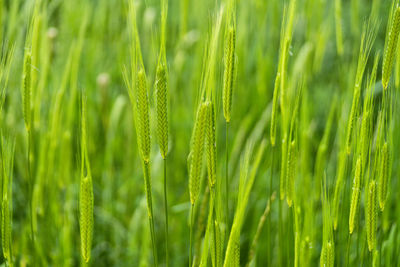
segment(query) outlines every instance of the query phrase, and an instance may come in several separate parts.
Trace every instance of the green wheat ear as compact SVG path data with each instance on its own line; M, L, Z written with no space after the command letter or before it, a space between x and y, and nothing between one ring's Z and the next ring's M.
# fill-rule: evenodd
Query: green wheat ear
M146 75L142 67L137 73L136 92L136 101L135 105L136 105L137 116L136 123L138 131L138 142L141 155L142 158L147 164L150 160L150 137L149 114L149 102L148 97L147 86Z
M217 163L216 146L216 138L215 115L215 110L213 102L207 101L208 108L207 111L207 120L206 125L207 123L206 135L207 133L206 140L207 162L209 185L210 189L214 188L216 181L216 168Z
M286 198L288 206L291 207L293 203L294 193L294 188L296 168L296 145L295 141L292 141L289 146L288 151L288 161L287 165L286 182L286 189L287 196Z
M193 136L191 147L191 161L189 177L189 186L190 200L193 206L198 197L200 188L200 178L202 166L205 131L206 123L207 112L209 105L208 103L202 103L198 110L194 127Z
M370 24L368 23L364 25L363 35L362 34L356 74L354 87L353 92L353 97L352 104L348 121L346 136L346 149L348 156L351 152L352 138L354 130L354 125L358 115L359 111L360 100L362 84L365 69L369 56L371 50L376 37L376 24Z
M31 52L27 51L24 56L23 73L22 83L23 97L22 101L23 103L23 115L26 128L29 132L30 128L31 120L31 59Z
M161 155L165 160L168 152L168 73L166 57L166 33L168 6L168 1L163 0L161 3L162 7L161 16L161 36L160 49L156 72L155 82L156 96L157 125L158 141Z
M1 153L2 157L1 162L2 169L0 170L2 179L1 208L1 232L2 238L1 243L2 245L3 255L7 262L7 266L13 266L12 255L12 215L13 211L12 204L12 200L13 168L14 150L15 146L14 142L7 143L3 143L2 135L0 133L0 145Z
M334 243L331 241L329 241L323 246L320 259L320 266L329 267L334 267Z
M224 63L225 67L224 72L223 100L223 111L226 122L230 122L231 117L232 95L235 79L235 49L236 35L236 31L234 27L230 26L226 35L225 47L224 58Z
M80 225L81 247L81 251L82 257L85 262L89 262L91 254L92 241L94 220L93 213L93 207L94 203L93 194L93 188L91 172L87 148L86 125L86 101L83 94L82 99L81 128L81 174L80 185L79 204L80 216L79 221Z
M167 81L166 66L161 63L157 65L156 78L156 98L157 120L157 128L158 140L160 148L161 156L165 159L168 152L168 126L167 103Z
M371 251L375 248L376 240L376 209L377 211L376 204L376 184L374 180L370 182L369 186L367 202L366 226L367 230L367 235L368 247L369 251Z
M92 239L93 231L94 218L93 217L93 188L91 175L81 179L80 190L80 217L81 239L81 250L82 256L85 262L89 262L91 254Z
M358 210L359 204L361 185L361 161L360 157L358 157L355 168L355 171L353 183L351 198L350 212L349 217L349 233L352 234L354 230L355 222Z
M394 7L394 11L389 18L390 28L387 34L385 45L385 50L383 59L382 74L382 84L384 89L387 89L389 82L392 70L396 52L398 39L400 28L400 7L398 4ZM390 20L391 17L391 22Z
M320 266L333 267L334 265L335 245L333 237L332 224L332 218L330 214L330 203L328 199L327 192L327 188L326 175L325 173L323 181L323 196L322 200L323 210L323 243L321 252L320 257Z
M389 157L388 145L386 141L381 150L381 157L379 175L378 185L378 189L379 205L382 212L384 209L385 204L386 200L388 183L388 177Z
M11 253L10 249L11 243L11 223L10 216L9 201L7 197L2 200L1 225L2 243L2 245L3 253L5 260L6 258L9 263L11 259Z

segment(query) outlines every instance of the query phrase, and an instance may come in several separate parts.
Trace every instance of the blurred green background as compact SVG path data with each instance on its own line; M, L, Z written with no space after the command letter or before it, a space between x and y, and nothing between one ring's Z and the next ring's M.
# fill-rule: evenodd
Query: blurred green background
M94 191L94 227L91 266L152 266L152 257L141 163L138 152L131 104L122 76L123 66L130 66L128 14L128 0L1 0L0 25L3 58L14 48L1 119L2 136L8 140L15 139L12 217L12 248L15 266L77 266L81 265L79 228L80 134L79 94L84 88L87 96L88 151L92 171ZM329 143L325 167L329 197L334 191L340 134L345 128L352 101L354 81L363 26L372 12L377 24L377 35L365 72L370 73L375 52L383 53L387 21L392 1L351 0L342 2L343 54L338 56L335 31L335 0L297 0L294 33L288 61L288 87L293 88L302 80L306 80L301 103L299 135L301 139L297 188L302 210L302 255L309 255L308 266L318 266L322 242L322 202L307 206L308 188L305 179L313 180L315 157L323 134L332 99L336 96L339 100ZM170 266L187 266L189 250L189 223L188 158L192 130L197 109L199 85L201 81L205 46L213 25L213 18L225 1L205 0L169 0L166 47L169 75L169 132L168 183L170 247ZM232 120L229 133L230 206L232 216L237 198L240 157L248 140L268 139L273 88L278 65L281 25L284 6L291 1L237 0L237 78L233 96ZM138 30L149 86L151 129L151 166L156 237L160 267L164 265L164 226L162 160L156 143L154 85L160 37L160 1L150 0L144 1L136 0ZM271 190L269 186L272 178L273 191L279 192L279 173L280 147L273 148L268 144L253 186L241 235L241 266L247 263L249 249ZM381 255L381 266L395 266L399 264L400 234L396 227L400 217L397 174L398 168L397 152L399 148L398 111L393 105L393 166L387 206L380 215L378 245ZM281 256L278 201L271 206L270 223L261 231L253 266L291 266L294 262L293 231L291 213L282 201L283 230L289 238ZM38 57L33 59L32 66L36 79L32 95L33 118L31 156L33 223L36 239L33 246L30 239L30 218L29 211L30 193L27 175L27 135L23 120L21 91L24 53L25 49L36 49ZM217 125L217 180L225 176L225 134L222 104L224 23L222 23L216 59ZM336 238L335 265L346 266L347 232L347 216L343 216L342 228ZM350 251L350 266L360 266L361 259L369 256L365 251L365 233L359 228L359 238L353 238ZM396 60L392 82L393 102L397 103L397 91L400 80L400 62ZM35 8L38 21L36 47L27 35ZM200 214L195 226L196 242L201 242L206 221ZM382 87L378 81L374 95L378 104ZM350 169L346 176L350 184L353 180ZM274 161L271 176L271 161L275 153ZM377 81L381 75L380 62Z

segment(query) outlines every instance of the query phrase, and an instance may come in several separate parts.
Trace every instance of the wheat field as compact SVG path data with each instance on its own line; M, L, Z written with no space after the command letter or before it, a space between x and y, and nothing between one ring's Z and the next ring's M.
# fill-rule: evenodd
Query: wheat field
M1 241L0 266L97 266L187 266L191 267L320 266L400 266L400 185L399 181L400 125L399 97L400 79L400 0L67 0L0 0L0 237Z

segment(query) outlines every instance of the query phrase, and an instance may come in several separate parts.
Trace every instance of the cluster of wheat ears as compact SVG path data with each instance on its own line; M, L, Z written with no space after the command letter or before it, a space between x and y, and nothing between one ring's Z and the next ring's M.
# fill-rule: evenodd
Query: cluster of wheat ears
M280 1L244 0L198 1L139 0L111 1L73 0L64 2L55 0L8 1L0 0L0 35L3 39L0 54L0 164L1 249L5 266L211 266L215 267L248 266L396 266L400 263L400 211L397 176L400 136L397 104L400 79L400 1L360 0L292 0ZM111 83L110 73L102 73L93 79L103 64L114 70ZM200 34L187 28L206 29ZM26 22L24 30L18 30L19 25ZM157 144L157 153L153 148L153 139ZM203 26L194 26L196 19Z

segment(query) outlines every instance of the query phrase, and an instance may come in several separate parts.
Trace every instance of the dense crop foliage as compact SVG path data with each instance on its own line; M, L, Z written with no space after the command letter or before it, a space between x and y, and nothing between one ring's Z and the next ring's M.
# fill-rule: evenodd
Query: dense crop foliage
M0 214L0 266L201 266L224 267L249 266L400 266L400 185L399 181L400 123L399 117L400 57L400 0L67 0L0 0Z

